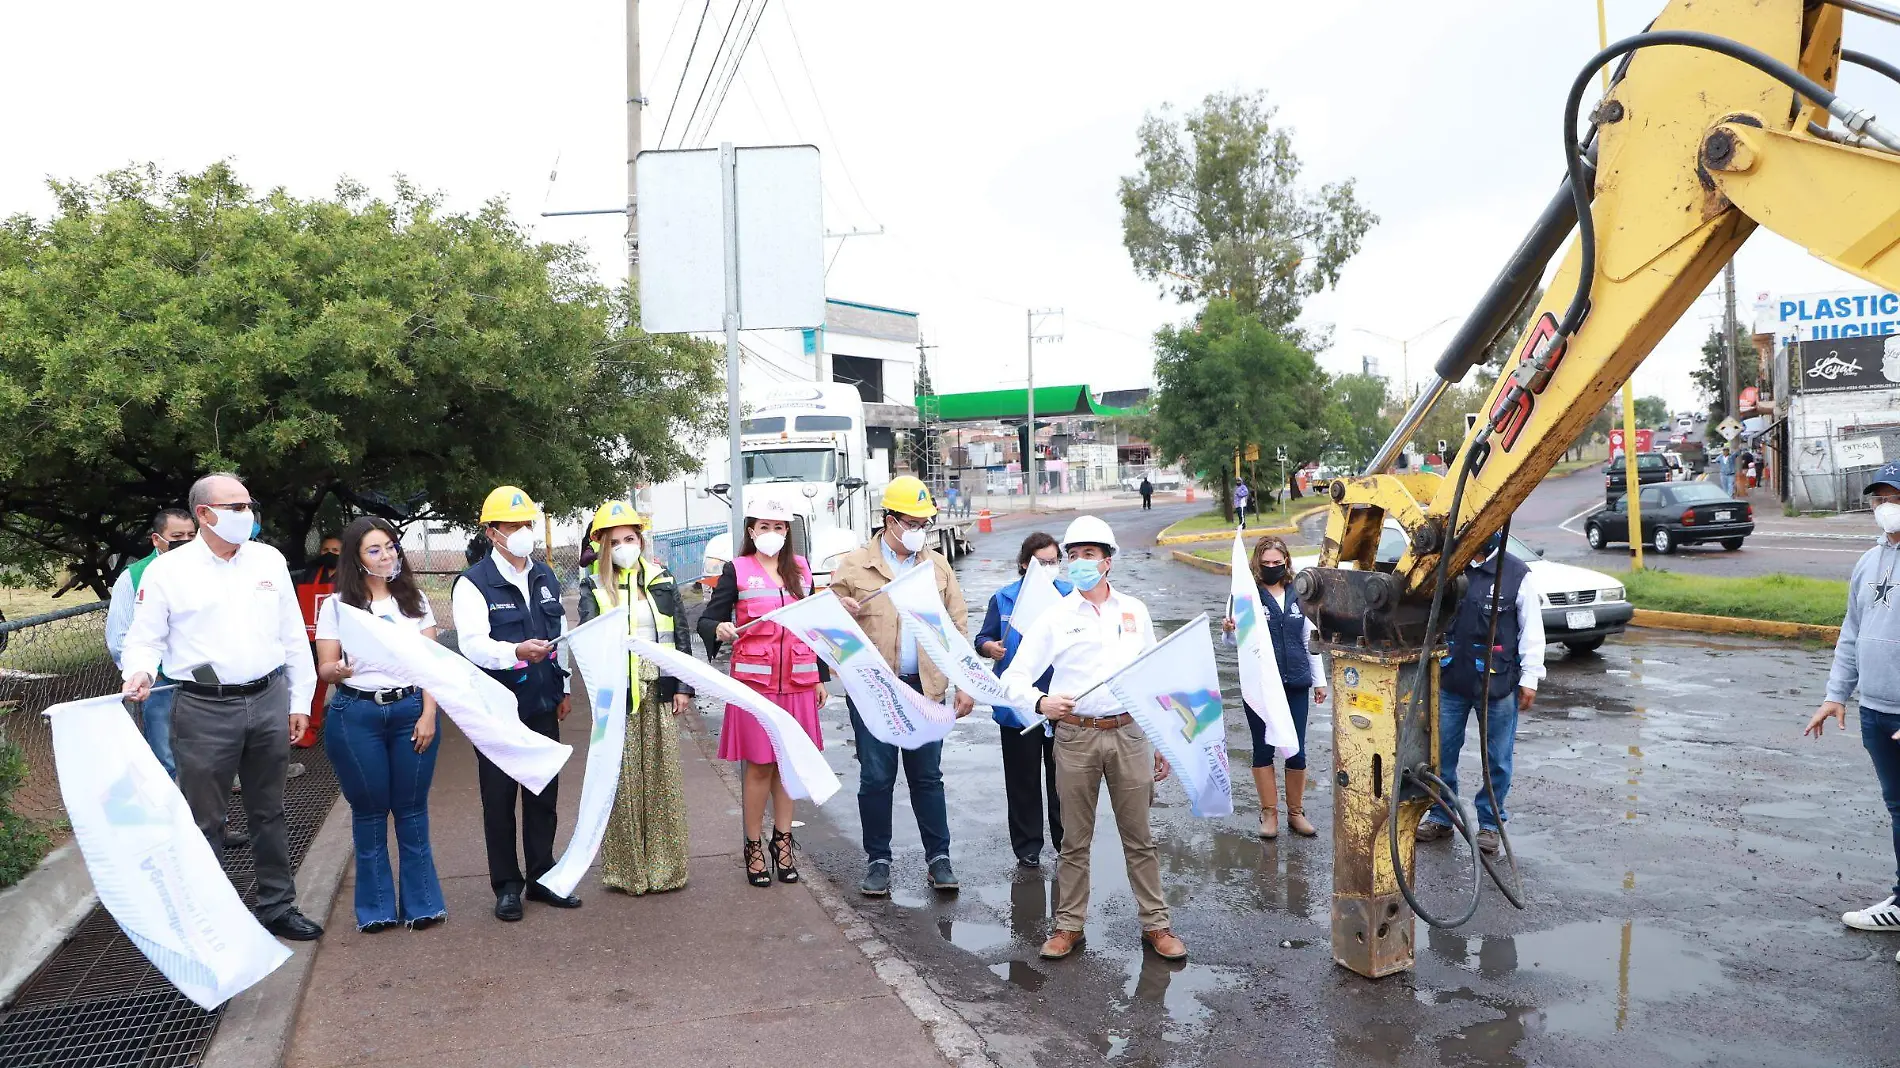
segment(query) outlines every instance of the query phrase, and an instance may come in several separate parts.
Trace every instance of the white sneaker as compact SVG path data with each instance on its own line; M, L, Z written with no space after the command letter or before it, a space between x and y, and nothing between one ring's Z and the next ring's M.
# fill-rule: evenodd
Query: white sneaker
M1892 895L1888 898L1864 910L1847 912L1842 915L1842 922L1849 927L1859 930L1875 932L1900 932L1900 907Z

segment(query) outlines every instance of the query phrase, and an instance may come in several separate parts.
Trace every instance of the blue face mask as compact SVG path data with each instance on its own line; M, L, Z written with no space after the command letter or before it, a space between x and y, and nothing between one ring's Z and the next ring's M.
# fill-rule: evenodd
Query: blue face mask
M1087 592L1099 585L1103 577L1099 561L1088 559L1073 559L1068 562L1067 571L1069 580L1074 587L1083 592Z

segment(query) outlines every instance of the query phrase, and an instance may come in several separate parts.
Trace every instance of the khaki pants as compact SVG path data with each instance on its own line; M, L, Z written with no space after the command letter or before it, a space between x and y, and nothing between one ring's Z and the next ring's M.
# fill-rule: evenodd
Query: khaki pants
M1154 790L1152 752L1145 738L1133 723L1117 729L1102 730L1060 723L1055 726L1055 763L1063 832L1058 864L1056 929L1074 931L1084 930L1090 891L1090 855L1101 783L1107 781L1110 804L1120 836L1128 878L1145 932L1170 927L1169 911L1162 895L1158 858L1148 818Z

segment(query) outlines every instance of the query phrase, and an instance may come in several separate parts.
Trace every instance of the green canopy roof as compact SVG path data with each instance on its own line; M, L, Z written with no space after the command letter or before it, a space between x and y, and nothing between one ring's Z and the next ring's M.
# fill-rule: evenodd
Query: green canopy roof
M1011 389L935 395L936 419L943 421L967 421L1027 418L1028 412L1028 389ZM1096 403L1087 385L1038 386L1035 390L1035 413L1038 419L1072 415L1116 416L1130 414L1130 409L1109 407ZM918 397L920 409L933 398Z

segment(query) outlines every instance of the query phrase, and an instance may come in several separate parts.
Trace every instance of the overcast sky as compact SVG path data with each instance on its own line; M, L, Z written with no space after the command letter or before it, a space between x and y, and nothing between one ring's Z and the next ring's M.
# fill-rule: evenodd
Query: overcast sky
M1354 371L1369 353L1397 380L1399 347L1360 330L1404 338L1466 313L1554 189L1561 172L1560 117L1564 89L1597 43L1593 0L1373 0L907 4L866 0L772 0L704 143L816 143L824 153L828 228L886 232L831 243L830 296L919 311L940 390L989 389L1022 381L1026 307L1062 307L1064 342L1038 346L1038 380L1108 389L1150 385L1152 331L1190 313L1135 278L1121 242L1116 180L1135 169L1136 124L1164 102L1191 107L1209 92L1266 89L1289 125L1313 183L1355 177L1362 199L1382 217L1337 288L1310 301L1306 321L1335 328L1327 368ZM247 183L318 195L346 174L385 192L397 172L467 208L499 195L544 239L584 241L606 278L624 273L621 218L538 219L540 210L615 207L625 200L623 6L618 0L547 0L531 5L456 0L339 0L316 6L182 0L168 4L71 0L0 7L0 37L13 45L0 75L0 212L47 213L46 176L83 177L136 160L182 170L229 156ZM642 0L648 147L680 143L710 55L738 0L712 0L698 55L674 111L682 67L705 0ZM1743 317L1759 294L1861 286L1858 281L1759 231L1737 258ZM1687 374L1721 305L1714 295L1698 303L1637 374L1638 388L1686 409L1695 399ZM1894 87L1849 67L1842 92L1885 113L1900 112ZM1849 41L1866 51L1900 58L1900 32L1849 14ZM1610 0L1610 37L1637 32L1661 8L1660 0ZM1456 323L1431 331L1411 349L1411 380L1428 369Z

